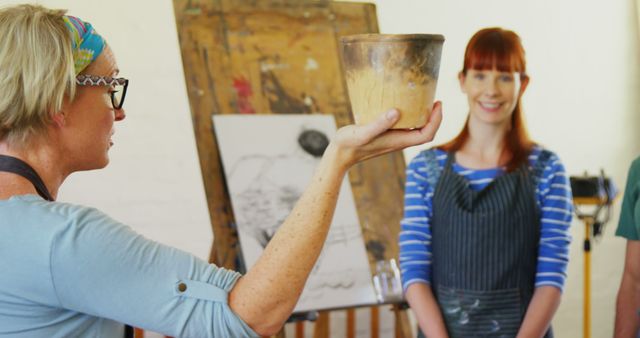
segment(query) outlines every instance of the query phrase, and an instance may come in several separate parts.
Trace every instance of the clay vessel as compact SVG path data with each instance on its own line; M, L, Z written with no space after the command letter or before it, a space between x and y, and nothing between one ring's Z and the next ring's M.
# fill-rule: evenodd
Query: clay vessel
M442 35L420 34L365 34L341 37L343 67L353 114L356 124L366 124L380 116L380 114L396 107L401 113L401 119L394 125L392 129L406 129L419 128L425 125L431 112L438 78L442 48L445 39Z

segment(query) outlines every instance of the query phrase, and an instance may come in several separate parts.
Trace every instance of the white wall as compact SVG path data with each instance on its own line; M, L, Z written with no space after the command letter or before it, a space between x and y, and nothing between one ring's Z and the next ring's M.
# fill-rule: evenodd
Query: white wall
M524 108L530 131L534 139L558 153L570 174L577 175L588 169L593 175L602 167L622 189L631 159L640 154L640 137L636 131L640 125L639 91L638 42L636 11L633 0L615 1L488 0L472 1L376 0L378 19L382 33L440 33L446 36L436 97L443 101L445 116L436 143L448 140L459 132L467 113L466 99L459 91L456 76L462 65L464 49L468 40L476 30L489 26L500 26L514 30L521 36L527 53L528 69L532 80L524 99ZM593 246L592 280L593 284L592 337L612 337L615 300L623 264L625 241L614 237L621 198L616 203L612 218L602 239ZM568 279L561 306L553 322L557 338L582 336L582 241L584 237L584 226L575 219L572 231L573 238ZM417 153L417 149L410 149L405 152L408 160Z
M437 97L444 101L445 120L436 142L448 140L459 131L467 112L466 101L457 88L456 74L461 65L464 47L470 36L480 28L497 25L512 29L521 34L527 53L529 71L532 81L525 96L524 103L530 130L535 139L559 153L571 175L587 170L593 173L601 167L623 188L627 168L634 156L640 153L639 135L634 132L640 121L639 103L636 94L640 88L638 65L638 38L633 0L615 1L488 0L472 1L378 0L377 5L381 31L385 33L440 33L446 37ZM50 7L69 8L71 13L91 22L108 40L116 53L123 76L132 80L126 103L128 118L118 126L111 155L112 162L106 170L77 174L71 177L61 191L60 199L98 207L151 238L191 251L204 258L208 256L212 237L193 137L171 0L127 1L123 0L99 1L44 0L38 2ZM593 337L606 337L612 334L615 296L623 263L624 241L613 237L620 203L618 199L613 217L601 241L595 245L593 263ZM575 220L569 278L561 307L554 322L558 338L581 336L582 226ZM408 161L418 150L410 149L406 151ZM0 0L0 4L19 3L14 0Z

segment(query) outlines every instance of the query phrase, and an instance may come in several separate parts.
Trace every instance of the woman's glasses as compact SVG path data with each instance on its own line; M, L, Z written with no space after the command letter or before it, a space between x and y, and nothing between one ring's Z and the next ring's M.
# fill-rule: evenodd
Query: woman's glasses
M111 101L114 109L118 110L122 109L123 103L125 98L128 85L128 79L122 78L116 78L99 76L87 75L78 75L76 78L76 84L80 86L108 86L112 88L110 92Z

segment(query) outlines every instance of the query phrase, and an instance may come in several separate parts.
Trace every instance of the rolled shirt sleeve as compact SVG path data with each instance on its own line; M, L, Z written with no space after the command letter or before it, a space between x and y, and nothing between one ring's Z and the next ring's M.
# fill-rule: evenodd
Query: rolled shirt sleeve
M228 307L227 295L240 277L238 273L209 264L188 253L147 239L95 209L81 208L76 210L68 225L55 236L50 255L51 278L61 307L99 317L107 318L141 328L177 337L257 337L259 336Z

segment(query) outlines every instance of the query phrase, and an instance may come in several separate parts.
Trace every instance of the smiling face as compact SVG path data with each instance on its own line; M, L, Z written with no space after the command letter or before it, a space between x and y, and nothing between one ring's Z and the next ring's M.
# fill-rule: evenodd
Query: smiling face
M470 118L478 122L497 125L508 124L521 96L524 92L528 83L528 77L521 77L520 73L514 72L500 71L494 68L490 70L468 69L465 74L461 72L459 76L460 85L462 90L467 96L469 107Z
M459 75L461 89L467 95L470 112L470 121L494 124L505 124L510 121L513 115L515 120L519 119L514 114L520 114L518 107L519 99L526 89L529 79L526 73L525 53L519 38L514 32L495 27L478 31L470 40L465 51L463 67Z
M108 152L113 143L111 138L115 131L113 122L124 119L125 115L124 110L114 110L111 101L111 93L114 89L109 86L78 86L75 99L71 102L64 104L59 124L63 154L65 158L70 171L91 170L105 167L109 161ZM109 47L105 45L105 48L98 58L83 72L89 75L113 77L118 74L118 70L114 55Z
M472 133L479 135L499 136L503 134L505 159L508 172L515 170L527 161L528 155L535 143L529 138L524 121L520 100L528 85L529 79L526 68L525 52L519 36L515 32L497 27L489 27L478 31L471 38L466 48L462 70L459 74L459 80L462 91L467 95L469 107L469 116L466 124L459 134L452 140L440 147L449 152L454 152L458 151L468 144Z

